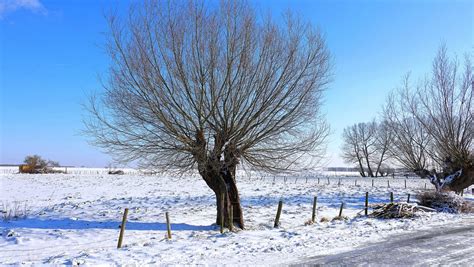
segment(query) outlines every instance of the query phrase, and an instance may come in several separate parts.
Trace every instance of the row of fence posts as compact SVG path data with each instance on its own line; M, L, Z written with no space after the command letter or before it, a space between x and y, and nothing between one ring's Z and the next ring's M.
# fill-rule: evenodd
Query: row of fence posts
M404 179L404 188L407 189L407 181L408 180ZM339 186L343 183L341 183L341 178L339 178L337 185ZM286 183L288 179L288 177L284 176L283 179L284 179L284 183ZM330 185L330 179L331 178L327 177L327 185ZM374 187L374 179L371 179L371 186ZM387 187L390 188L390 180L387 180ZM354 185L357 186L358 181L356 178L354 181ZM317 184L320 184L320 179L318 176L317 180ZM427 183L424 183L424 188L426 191L427 187ZM276 177L277 176L273 176L273 183L275 183ZM308 181L308 177L305 177L305 183L309 182ZM296 184L298 180L298 177L296 177L294 183ZM263 178L260 179L263 180Z
M128 208L125 208L121 225L120 230L117 248L121 248L122 246L125 229L128 213ZM283 204L283 200L279 200L278 205L276 216L274 222L274 228L279 227L280 223L280 218L282 210ZM317 203L318 197L314 195L312 209L311 222L314 223L316 219ZM171 239L171 226L168 212L165 212L166 221L167 229L167 239ZM364 215L368 217L369 199L369 192L365 192ZM230 210L230 219L229 230L232 231L233 229L233 208L231 205ZM224 214L221 214L220 227L220 233L222 234L224 231ZM341 202L338 217L342 219L343 210L344 206L344 202ZM390 192L390 203L394 203L394 196L393 192ZM407 196L407 203L410 203L410 193Z

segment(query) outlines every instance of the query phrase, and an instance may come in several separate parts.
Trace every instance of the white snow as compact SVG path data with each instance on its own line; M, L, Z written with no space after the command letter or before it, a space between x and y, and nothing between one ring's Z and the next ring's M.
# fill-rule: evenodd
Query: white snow
M0 176L0 207L17 205L28 209L28 217L6 221L0 218L0 264L168 264L247 265L254 264L267 265L291 263L306 257L345 251L367 243L384 240L398 233L430 228L437 225L460 222L464 217L473 216L438 213L427 213L416 219L390 220L378 220L355 216L363 209L365 192L369 192L370 203L388 202L392 191L396 201L405 201L409 192L413 201L415 193L423 190L426 182L428 190L434 190L427 180L409 179L405 190L405 178L376 178L372 187L370 178L329 177L320 177L319 182L317 177L286 177L238 176L238 182L247 230L220 234L219 229L214 225L216 208L213 193L198 176L190 175L180 177L168 174L148 176L136 174L108 175L101 171L92 170L87 174L61 174L33 175L5 173ZM120 225L124 208L130 208L122 249L116 249ZM348 221L318 222L322 217L333 218L338 214L341 201L345 203L343 214L349 217ZM318 196L317 224L304 225L310 219L313 196ZM279 199L284 201L279 229L272 228ZM165 212L169 212L172 225L172 240L166 240ZM470 194L464 196L472 198Z

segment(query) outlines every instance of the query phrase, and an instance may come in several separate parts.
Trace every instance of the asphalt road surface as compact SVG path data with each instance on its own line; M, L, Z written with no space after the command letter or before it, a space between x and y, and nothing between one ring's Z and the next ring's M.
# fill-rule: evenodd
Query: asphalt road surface
M474 220L466 220L459 224L448 226L443 226L438 228L412 233L392 237L388 240L361 248L339 254L306 258L300 262L295 263L294 266L404 266L474 266Z

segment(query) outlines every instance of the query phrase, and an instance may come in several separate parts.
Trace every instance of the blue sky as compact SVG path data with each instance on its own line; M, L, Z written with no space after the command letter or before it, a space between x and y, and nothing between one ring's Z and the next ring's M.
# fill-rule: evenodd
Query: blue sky
M38 154L66 165L104 167L110 162L110 158L88 144L85 137L81 136L83 111L81 104L92 91L101 90L98 77L106 71L108 62L102 46L106 29L103 13L110 8L126 11L128 3L121 1L70 0L66 1L28 0L7 0L0 3L0 163L20 163L27 154ZM378 115L388 92L399 85L403 75L411 70L413 77L421 77L430 71L431 62L441 44L445 42L450 53L461 57L466 53L474 54L474 1L409 0L401 1L368 0L364 1L302 1L276 0L270 1L251 1L263 12L271 12L276 17L289 8L293 10L320 27L325 34L334 62L334 81L327 90L324 109L332 128L328 152L330 166L344 165L339 157L340 139L343 128L357 122L369 121Z

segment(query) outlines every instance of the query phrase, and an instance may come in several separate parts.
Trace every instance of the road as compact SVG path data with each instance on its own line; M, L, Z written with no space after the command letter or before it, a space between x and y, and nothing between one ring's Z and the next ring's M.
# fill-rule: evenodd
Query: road
M313 257L307 258L294 264L294 266L404 266L436 266L440 265L445 266L474 266L474 220L464 220L462 223L455 226L444 226L434 229L400 235L393 237L388 240L339 254Z

